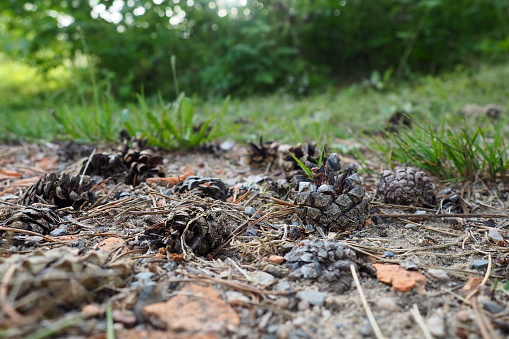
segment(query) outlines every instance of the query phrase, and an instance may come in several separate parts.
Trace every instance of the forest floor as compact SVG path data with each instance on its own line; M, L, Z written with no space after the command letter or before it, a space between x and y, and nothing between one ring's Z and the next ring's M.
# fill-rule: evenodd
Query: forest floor
M91 188L99 200L80 209L59 208L39 203L27 205L19 202L27 189L48 172L77 174L91 148L49 144L0 145L0 338L357 338L361 337L412 338L500 338L509 336L509 306L507 227L507 183L460 182L445 184L434 181L439 209L384 204L374 198L375 183L379 178L380 163L361 174L371 212L363 225L345 230L299 224L292 201L271 191L274 183L285 183L285 174L276 163L270 170L255 170L246 165L246 148L235 144L231 149L213 153L197 152L161 153L166 180L150 180L135 187L104 178ZM220 179L229 189L229 197L223 200L176 193L170 186L191 173L199 177ZM197 255L178 237L202 232L203 237L190 237L208 249ZM294 272L308 262L316 265L303 275ZM185 230L170 229L171 222L184 224ZM113 148L104 146L95 152L111 153ZM204 180L204 186L216 185L214 180ZM345 165L354 160L339 155ZM332 278L326 272L336 272Z

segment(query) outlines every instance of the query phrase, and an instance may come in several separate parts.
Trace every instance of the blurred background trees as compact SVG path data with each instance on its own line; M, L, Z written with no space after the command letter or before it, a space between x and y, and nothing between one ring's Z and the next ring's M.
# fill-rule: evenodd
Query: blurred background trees
M150 95L160 93L166 97L175 97L175 86L171 60L173 55L179 88L190 95L221 96L232 94L239 96L279 91L295 94L304 94L344 83L368 78L372 81L407 78L417 73L436 73L463 65L468 66L481 60L491 62L506 58L509 51L509 1L501 0L372 0L99 0L2 0L0 7L0 49L5 55L36 65L43 71L62 65L77 70L93 71L95 79L106 84L119 99L131 101L140 92Z

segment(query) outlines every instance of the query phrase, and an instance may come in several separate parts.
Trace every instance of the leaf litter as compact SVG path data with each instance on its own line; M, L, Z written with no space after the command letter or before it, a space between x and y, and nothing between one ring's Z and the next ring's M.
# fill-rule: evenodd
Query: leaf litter
M258 152L238 146L227 152L196 152L157 154L155 150L143 153L138 139L133 151L126 136L120 148L103 146L97 154L107 154L94 167L107 166L108 176L94 175L74 183L72 177L84 172L92 147L67 144L0 146L0 337L21 338L36 334L40 337L97 337L108 332L107 305L112 306L113 331L121 338L204 338L237 337L241 338L396 337L414 338L431 337L504 337L509 331L508 289L507 186L505 182L441 184L434 180L437 205L420 207L385 203L374 198L379 176L360 173L370 212L350 227L330 228L331 221L321 224L319 218L308 219L298 210L314 208L309 198L303 208L292 196L300 187L290 180L300 169L281 160L290 158L275 143L260 143L260 149L270 144L270 152ZM57 156L59 160L50 167L56 174L48 174L36 161ZM332 187L322 187L318 197L322 212L331 210L324 204ZM314 170L322 174L320 185L329 185L331 172ZM256 166L248 165L254 153ZM154 161L143 162L143 154ZM413 196L409 205L420 200Z

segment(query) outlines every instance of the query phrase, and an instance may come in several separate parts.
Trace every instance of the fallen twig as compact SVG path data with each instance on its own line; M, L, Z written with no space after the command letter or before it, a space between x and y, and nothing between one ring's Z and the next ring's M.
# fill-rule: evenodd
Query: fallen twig
M415 319L417 323L421 329L425 338L428 339L433 339L433 338L421 315L418 308L416 304L414 302L412 309L411 308L411 313Z
M374 316L368 304L360 283L358 276L356 272L355 267L352 263L350 267L352 275L362 303L368 318L370 324L374 331L375 335L378 339L382 339L384 338L382 334Z

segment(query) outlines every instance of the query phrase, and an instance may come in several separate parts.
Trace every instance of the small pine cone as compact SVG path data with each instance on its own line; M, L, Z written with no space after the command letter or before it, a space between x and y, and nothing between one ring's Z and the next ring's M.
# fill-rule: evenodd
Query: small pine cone
M259 144L249 143L248 156L247 160L250 167L258 169L264 169L269 168L277 164L278 158L278 152L279 144L274 142L264 142L261 137Z
M5 221L5 225L14 228L26 230L46 235L48 234L57 226L60 219L54 210L46 207L34 207L30 207L24 208L14 213Z
M397 166L394 171L384 170L381 174L380 181L377 183L375 197L385 203L403 205L426 206L433 206L437 203L433 184L425 172L413 167L403 167Z
M327 228L332 231L344 231L351 227L357 227L363 225L368 215L369 209L369 204L365 197L365 193L360 176L356 172L357 168L353 165L349 166L342 173L335 174L340 167L340 163L338 155L334 153L328 156L326 165L315 170L313 181L302 181L298 183L298 190L295 196L294 203L300 206L297 210L298 217L304 222L309 224L322 226Z
M80 174L84 174L92 176L111 177L114 179L125 178L128 169L125 165L122 158L119 154L112 154L110 155L102 153L98 153L93 155L88 163L88 159L84 161L80 170Z
M96 199L96 195L89 190L96 183L87 176L79 176L71 177L65 173L59 176L55 173L47 173L28 189L20 199L20 203L27 206L36 203L44 203L54 205L60 208L72 206L77 209L87 204L93 204Z
M128 170L125 180L126 184L130 184L136 186L143 182L148 178L159 176L164 176L161 165L163 161L163 158L159 156L154 156L152 151L146 147L147 141L149 139L143 139L139 137L131 137L124 129L120 133L120 138L123 143L121 157L125 166Z
M305 239L284 256L286 262L284 266L288 266L292 271L288 276L290 280L315 279L319 282L324 282L337 293L342 293L350 287L352 280L350 269L350 265L357 266L357 258L355 253L346 242L330 240L321 240L315 239L311 240Z
M315 167L320 162L320 158L325 159L326 157L326 153L325 148L321 150L317 148L316 143L310 143L304 146L299 143L294 147L290 147L283 157L283 167L284 171L290 174L287 176L293 177L296 171L301 172L302 170L297 162L291 155L292 154L304 164L312 165L310 167Z
M204 206L197 204L193 204L185 208L175 208L165 219L164 223L159 223L146 229L143 235L138 239L142 241L148 241L150 247L157 248L165 246L168 251L172 253L182 253L182 244L183 240L186 248L198 255L205 255L212 252L225 242L233 230L233 225L225 220L223 211L211 209L209 206Z
M120 134L122 145L120 154L105 154L101 153L92 155L90 162L84 160L80 173L84 173L90 175L96 175L104 177L109 177L115 180L120 180L130 185L136 186L145 181L149 177L164 176L161 166L163 160L162 157L153 155L151 150L146 148L147 139L135 138L131 138L124 129Z
M209 197L217 200L226 201L228 190L226 186L220 179L214 178L207 178L196 176L192 176L187 178L183 181L177 184L175 188L175 192L182 194L182 193L189 192L196 195L204 198Z

